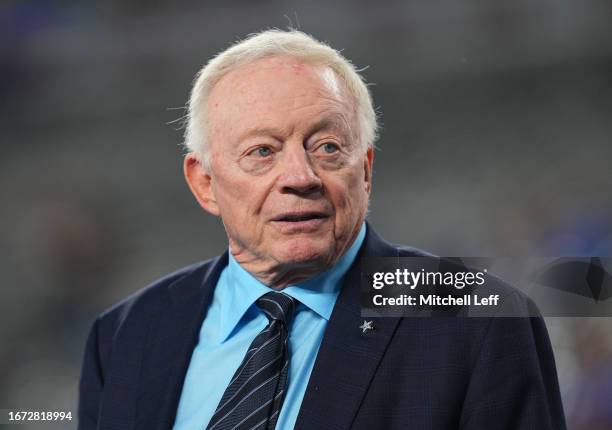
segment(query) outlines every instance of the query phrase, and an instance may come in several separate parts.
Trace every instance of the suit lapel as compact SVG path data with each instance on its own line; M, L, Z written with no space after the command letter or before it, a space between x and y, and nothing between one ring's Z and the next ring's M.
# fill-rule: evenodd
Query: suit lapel
M227 263L227 252L191 274L169 285L167 292L168 296L158 318L153 323L144 356L142 376L138 397L136 429L167 429L172 427L174 421L185 376L194 348L198 341L199 331L208 308L220 274Z
M361 268L363 259L371 256L388 257L398 256L398 249L381 239L368 223L366 239L355 262L347 274L324 335L306 391L296 423L295 429L332 428L349 430L370 382L400 319L396 318L367 318L373 322L374 330L364 334L359 327L365 319L361 318L360 289Z

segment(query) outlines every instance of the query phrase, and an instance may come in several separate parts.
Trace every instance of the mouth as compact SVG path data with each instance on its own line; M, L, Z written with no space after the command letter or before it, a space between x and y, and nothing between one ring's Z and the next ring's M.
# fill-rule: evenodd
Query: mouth
M288 212L280 215L272 219L273 224L283 233L291 234L298 233L312 233L316 231L326 222L329 217L329 215L323 212L313 211L304 211L302 212Z
M314 220L327 218L329 216L322 212L293 212L282 214L272 219L276 222L281 222L296 223Z

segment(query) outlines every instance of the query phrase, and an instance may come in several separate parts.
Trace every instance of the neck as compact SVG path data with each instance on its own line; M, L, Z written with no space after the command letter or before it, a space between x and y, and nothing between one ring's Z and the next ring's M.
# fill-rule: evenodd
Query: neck
M261 258L250 253L245 250L237 250L230 242L230 251L238 263L247 271L265 285L276 290L281 290L292 284L302 282L316 276L332 267L336 263L337 258L327 262L323 261L294 262L286 263L276 261L270 258Z

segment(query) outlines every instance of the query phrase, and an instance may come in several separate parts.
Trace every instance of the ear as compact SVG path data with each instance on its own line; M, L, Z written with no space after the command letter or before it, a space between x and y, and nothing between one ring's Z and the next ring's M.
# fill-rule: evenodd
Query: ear
M371 191L372 185L372 173L373 165L374 151L373 147L369 147L365 155L364 160L364 181L366 189L367 194L369 195Z
M214 216L220 216L219 208L212 188L212 177L204 168L195 154L190 153L185 156L183 167L185 179L192 193L202 208Z

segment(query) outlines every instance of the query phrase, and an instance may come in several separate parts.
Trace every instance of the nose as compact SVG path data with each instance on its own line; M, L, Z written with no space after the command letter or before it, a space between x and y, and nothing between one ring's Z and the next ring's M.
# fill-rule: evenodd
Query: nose
M322 187L322 181L314 170L309 159L308 155L302 145L297 145L291 148L291 145L287 145L283 158L280 164L282 169L278 182L281 192L298 194L302 195L320 191Z

